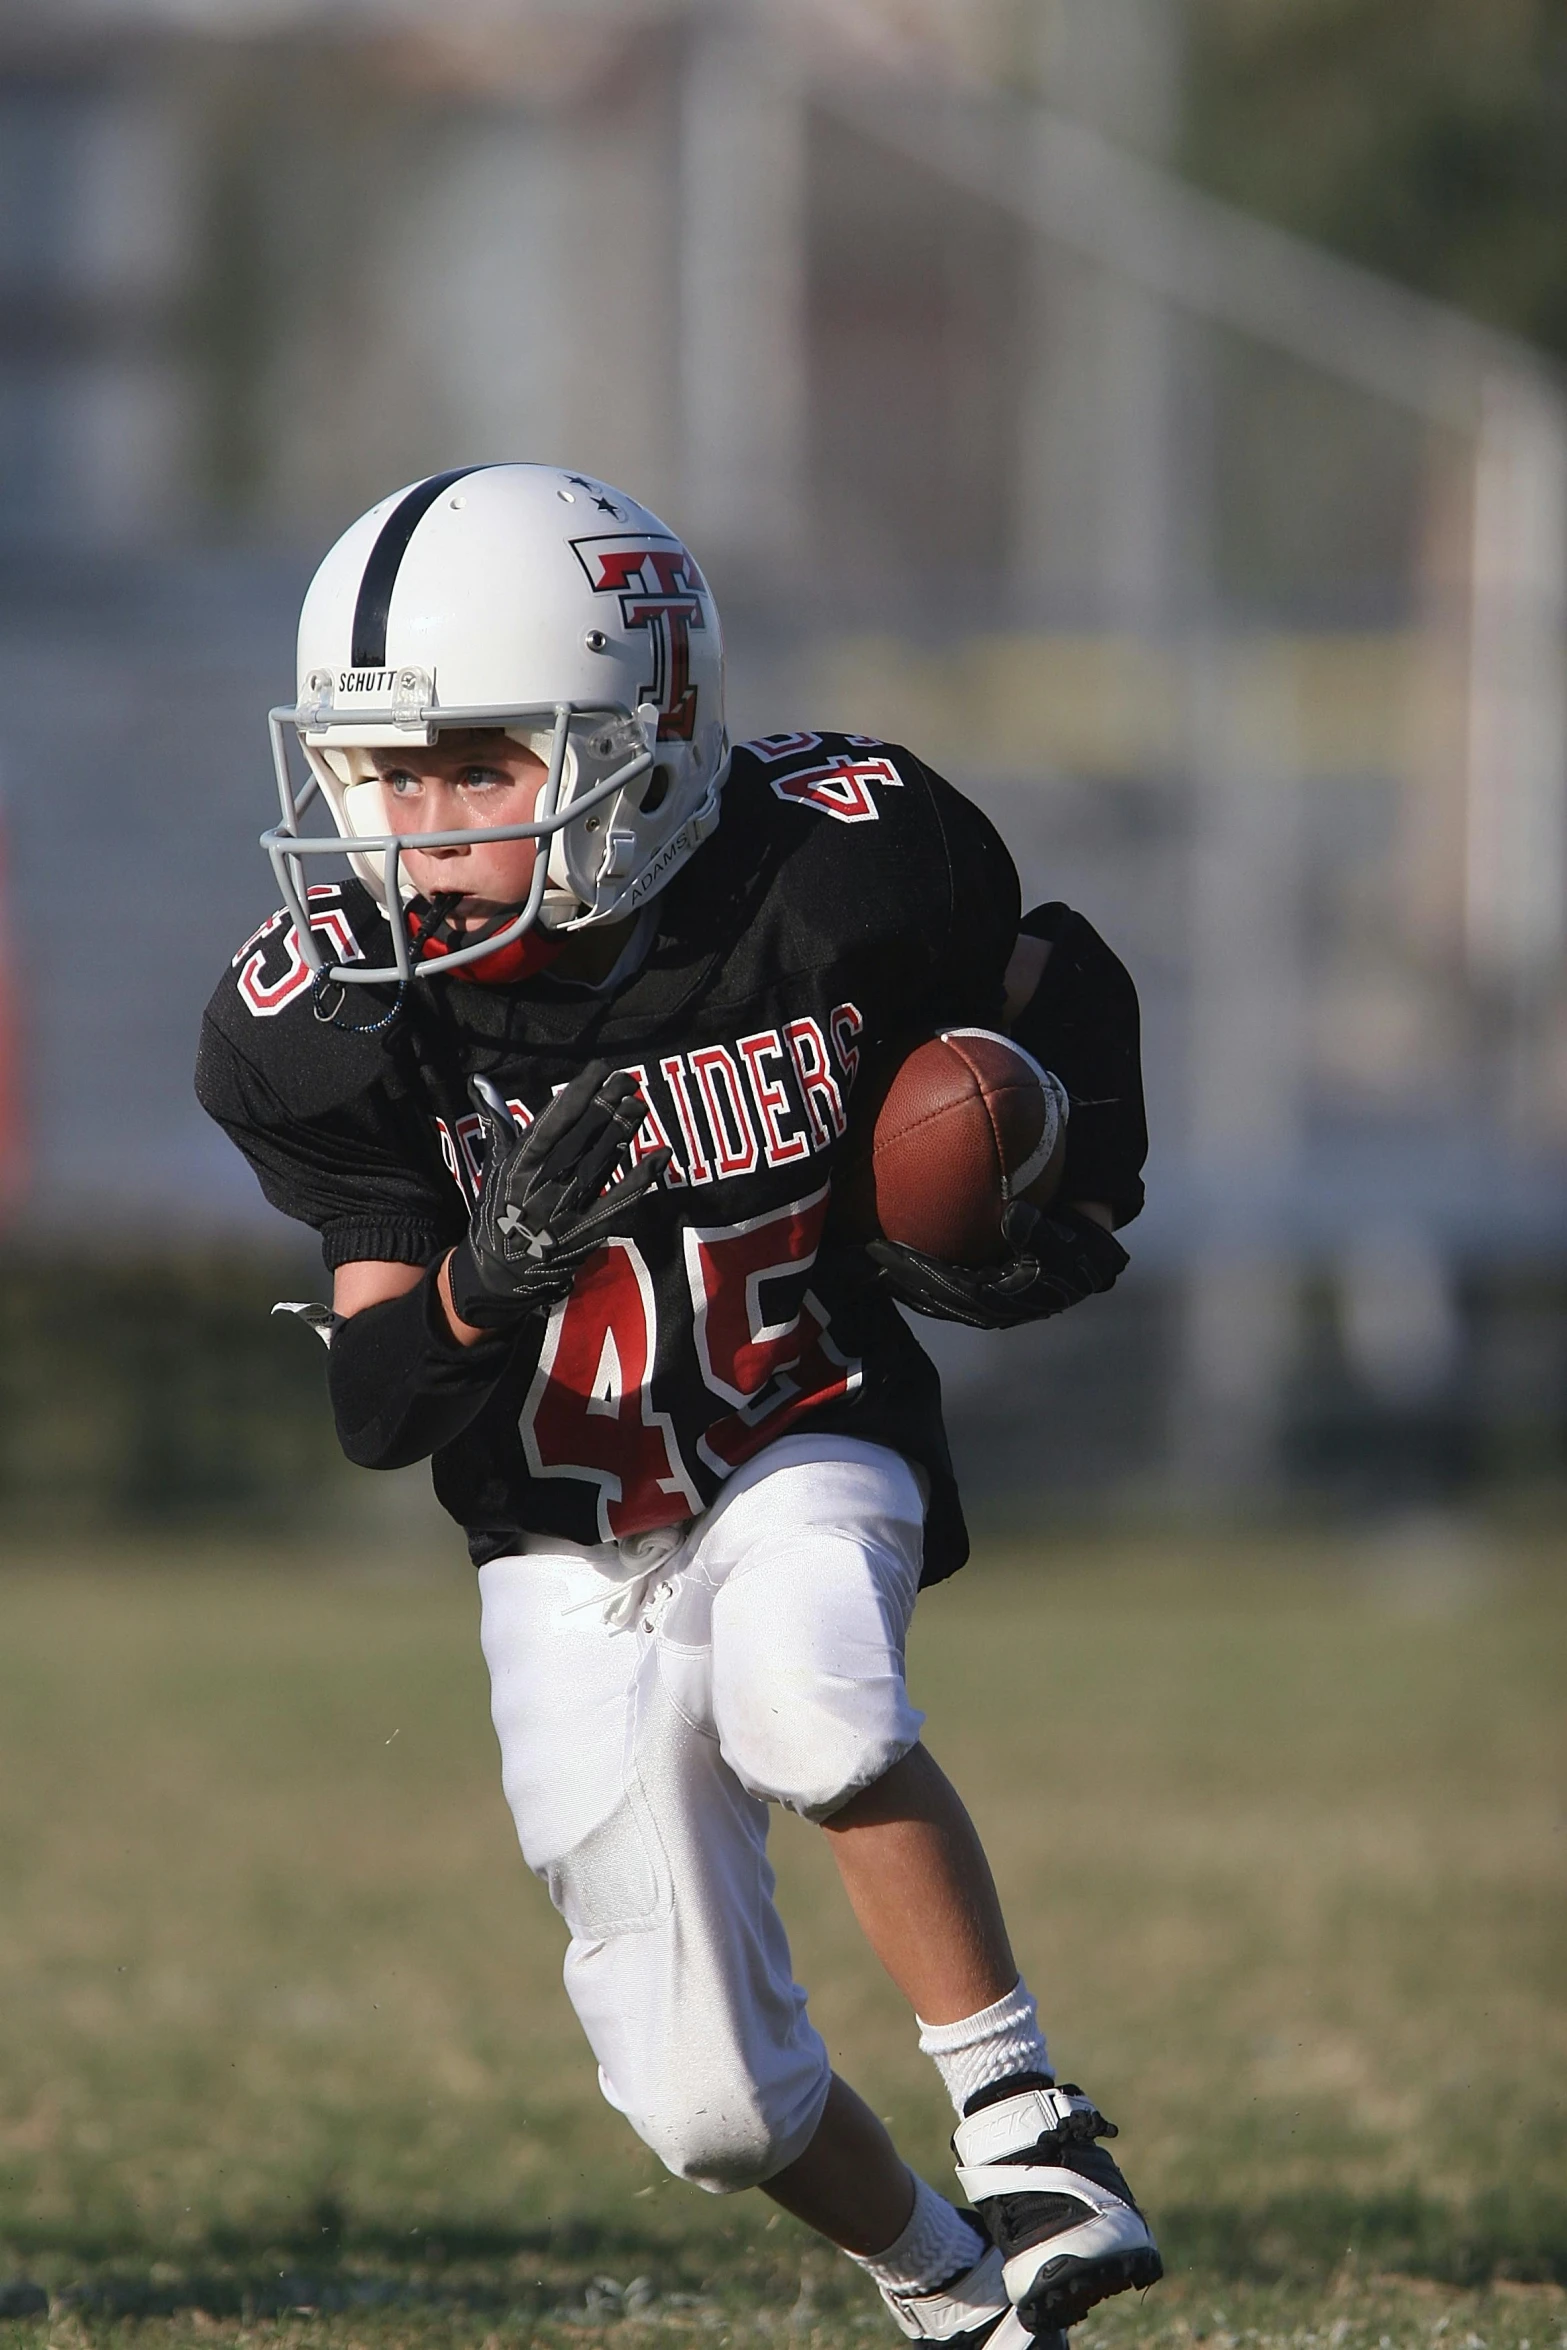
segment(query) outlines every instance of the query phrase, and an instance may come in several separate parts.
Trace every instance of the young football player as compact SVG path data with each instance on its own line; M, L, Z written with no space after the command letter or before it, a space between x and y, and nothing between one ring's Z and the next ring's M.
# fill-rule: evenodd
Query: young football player
M524 1854L569 1925L565 1986L598 2061L601 2089L672 2171L715 2193L757 2185L861 2264L910 2338L1018 2350L1161 2271L1152 2237L1103 2141L1115 2130L1076 2086L1058 2085L974 1825L925 1746L904 1682L905 1635L919 1588L959 1569L968 1549L932 1369L897 1306L996 1329L1053 1314L1111 1286L1127 1259L1111 1231L1138 1212L1144 1142L1134 991L1087 921L1054 903L1022 916L1015 868L989 821L907 750L854 734L788 733L729 748L718 615L695 560L649 510L585 475L514 463L436 475L375 506L325 557L301 614L297 704L272 716L284 820L266 839L285 904L240 950L207 1010L197 1088L280 1210L317 1228L333 1277L329 1388L344 1450L368 1468L432 1459L436 1493L468 1534L506 1792ZM1007 1261L979 1272L835 1235L830 1201L875 1070L942 1026L1003 1025L1064 1084L1072 1106L1059 1208L1009 1210ZM832 2070L793 1976L765 1851L769 1804L822 1824L865 1936L908 2002L954 2104L962 2210L908 2171L876 2117Z

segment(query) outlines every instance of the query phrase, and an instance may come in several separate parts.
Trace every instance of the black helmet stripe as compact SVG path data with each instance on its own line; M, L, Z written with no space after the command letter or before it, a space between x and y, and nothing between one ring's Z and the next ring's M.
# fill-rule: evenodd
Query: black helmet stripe
M446 487L488 466L469 465L426 478L409 490L385 521L370 552L360 584L354 614L350 657L353 668L385 668L389 605L400 566L418 523Z

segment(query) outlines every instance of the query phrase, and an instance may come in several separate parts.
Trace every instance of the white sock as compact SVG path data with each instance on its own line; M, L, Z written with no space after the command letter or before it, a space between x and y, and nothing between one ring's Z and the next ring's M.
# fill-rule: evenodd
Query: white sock
M905 2297L931 2292L972 2268L985 2251L985 2240L948 2200L936 2192L916 2174L911 2173L915 2191L914 2209L904 2231L878 2256L849 2255L885 2294Z
M1020 1978L1013 1990L998 2001L967 2018L938 2026L919 2021L919 2047L934 2061L960 2119L970 2098L982 2089L1018 2073L1033 2072L1053 2078L1043 2034L1039 2028L1035 2001Z

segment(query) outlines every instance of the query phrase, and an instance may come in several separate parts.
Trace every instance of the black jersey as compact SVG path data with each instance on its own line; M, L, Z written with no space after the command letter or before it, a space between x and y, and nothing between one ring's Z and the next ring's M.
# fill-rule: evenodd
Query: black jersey
M657 932L639 968L603 995L540 976L506 987L439 979L412 987L399 1017L374 1033L353 1032L390 1008L389 991L350 989L337 1025L323 1022L290 922L278 914L241 949L207 1009L196 1085L202 1103L243 1149L272 1204L319 1230L329 1268L362 1258L426 1264L463 1235L480 1173L470 1078L487 1074L525 1118L593 1057L634 1074L648 1104L638 1152L668 1146L670 1165L552 1311L521 1323L506 1371L468 1428L433 1457L437 1495L466 1530L476 1564L514 1549L525 1532L595 1544L686 1519L711 1502L728 1474L786 1432L834 1432L888 1445L920 1464L931 1478L926 1580L952 1573L968 1550L941 1420L938 1377L895 1307L873 1284L863 1250L834 1239L830 1192L868 1101L867 1072L941 1025L996 1025L1021 911L1014 865L988 819L905 750L855 735L771 736L736 751L717 831L656 900ZM338 960L390 960L384 916L353 881L312 892L311 918Z

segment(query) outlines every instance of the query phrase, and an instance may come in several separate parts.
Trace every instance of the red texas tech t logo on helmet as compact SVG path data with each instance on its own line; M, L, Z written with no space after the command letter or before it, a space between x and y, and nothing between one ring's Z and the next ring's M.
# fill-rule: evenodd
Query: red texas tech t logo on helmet
M647 696L660 708L659 738L693 739L699 691L690 679L689 632L706 628L707 586L693 557L677 539L644 534L582 538L571 542L595 593L618 595L623 624L629 629L647 629L653 650L653 676Z

